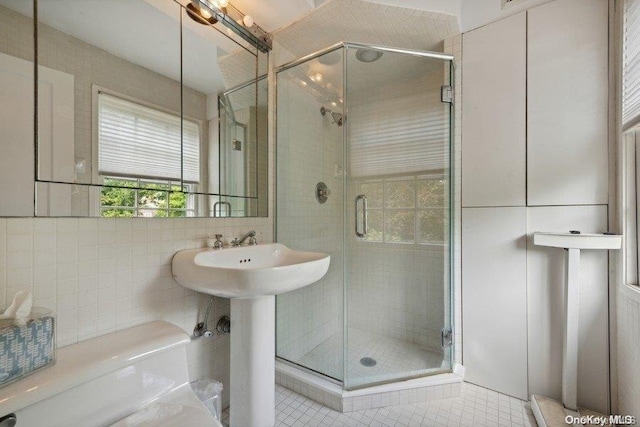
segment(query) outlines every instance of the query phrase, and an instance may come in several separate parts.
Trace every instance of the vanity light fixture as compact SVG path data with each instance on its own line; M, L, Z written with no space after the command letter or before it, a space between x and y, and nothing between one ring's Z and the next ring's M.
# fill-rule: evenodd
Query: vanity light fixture
M243 21L244 26L248 27L252 27L254 24L254 19L249 15L245 15L243 18L242 23Z
M248 42L257 47L261 52L266 53L272 49L272 44L271 35L255 23L253 17L246 15L226 0L191 0L186 7L188 15L195 21L203 25L212 25L219 22L224 25L230 30Z
M218 21L207 8L201 5L200 2L194 1L187 4L186 9L188 15L191 19L200 24L205 25L214 24L218 22Z

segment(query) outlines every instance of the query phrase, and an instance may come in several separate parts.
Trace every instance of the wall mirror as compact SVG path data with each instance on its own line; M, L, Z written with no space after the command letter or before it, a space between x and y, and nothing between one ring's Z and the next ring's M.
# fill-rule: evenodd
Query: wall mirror
M21 141L12 143L2 165L14 170L2 176L21 182L19 190L3 183L0 189L9 191L11 206L0 205L0 216L33 216L44 216L169 217L214 216L267 216L267 177L266 81L257 78L266 72L268 55L219 23L206 22L188 9L188 0L36 0L0 0L0 90L13 98L7 104L19 105L0 125L8 140ZM34 58L37 58L37 116L34 122Z

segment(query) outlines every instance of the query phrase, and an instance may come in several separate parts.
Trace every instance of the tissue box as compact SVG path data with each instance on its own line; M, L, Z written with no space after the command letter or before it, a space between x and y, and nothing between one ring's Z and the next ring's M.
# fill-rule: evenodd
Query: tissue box
M19 322L14 319L0 320L0 387L4 386L49 365L55 363L55 340L54 317L51 311L33 306L30 316L24 322Z

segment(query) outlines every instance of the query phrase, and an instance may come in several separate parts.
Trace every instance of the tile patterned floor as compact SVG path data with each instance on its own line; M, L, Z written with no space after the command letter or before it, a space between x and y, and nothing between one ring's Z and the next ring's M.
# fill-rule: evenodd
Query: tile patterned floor
M276 386L276 427L453 427L460 426L485 427L537 427L528 402L514 398L470 384L464 383L460 397L345 413L336 412L292 391L280 386ZM228 425L229 414L227 409L223 417L223 424Z
M349 330L348 341L349 363L347 367L349 378L349 384L354 387L364 384L388 381L398 377L401 372L403 376L423 375L427 371L441 368L443 364L443 355L412 343L375 332L351 327ZM337 379L342 379L343 373L342 358L335 355L342 355L343 344L343 335L334 335L300 358L297 363ZM369 367L363 366L359 361L364 357L370 357L377 361L375 366Z

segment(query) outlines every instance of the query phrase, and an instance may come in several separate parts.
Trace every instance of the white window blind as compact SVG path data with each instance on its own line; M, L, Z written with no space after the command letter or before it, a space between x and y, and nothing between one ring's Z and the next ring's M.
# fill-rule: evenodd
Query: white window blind
M199 126L195 122L183 120L183 134L181 139L181 118L177 116L101 92L98 95L98 135L99 173L102 175L158 179L180 181L182 172L184 173L183 180L190 183L199 183ZM181 151L181 141L183 141L183 148Z
M623 89L622 122L624 131L628 130L640 124L640 17L640 0L625 0L623 32Z
M351 137L350 156L351 176L355 177L388 175L441 170L448 168L449 127L446 113L449 105L440 102L440 86L425 87L418 89L411 85L412 94L387 93L383 90L375 96L375 100L355 105L350 109L349 122Z

